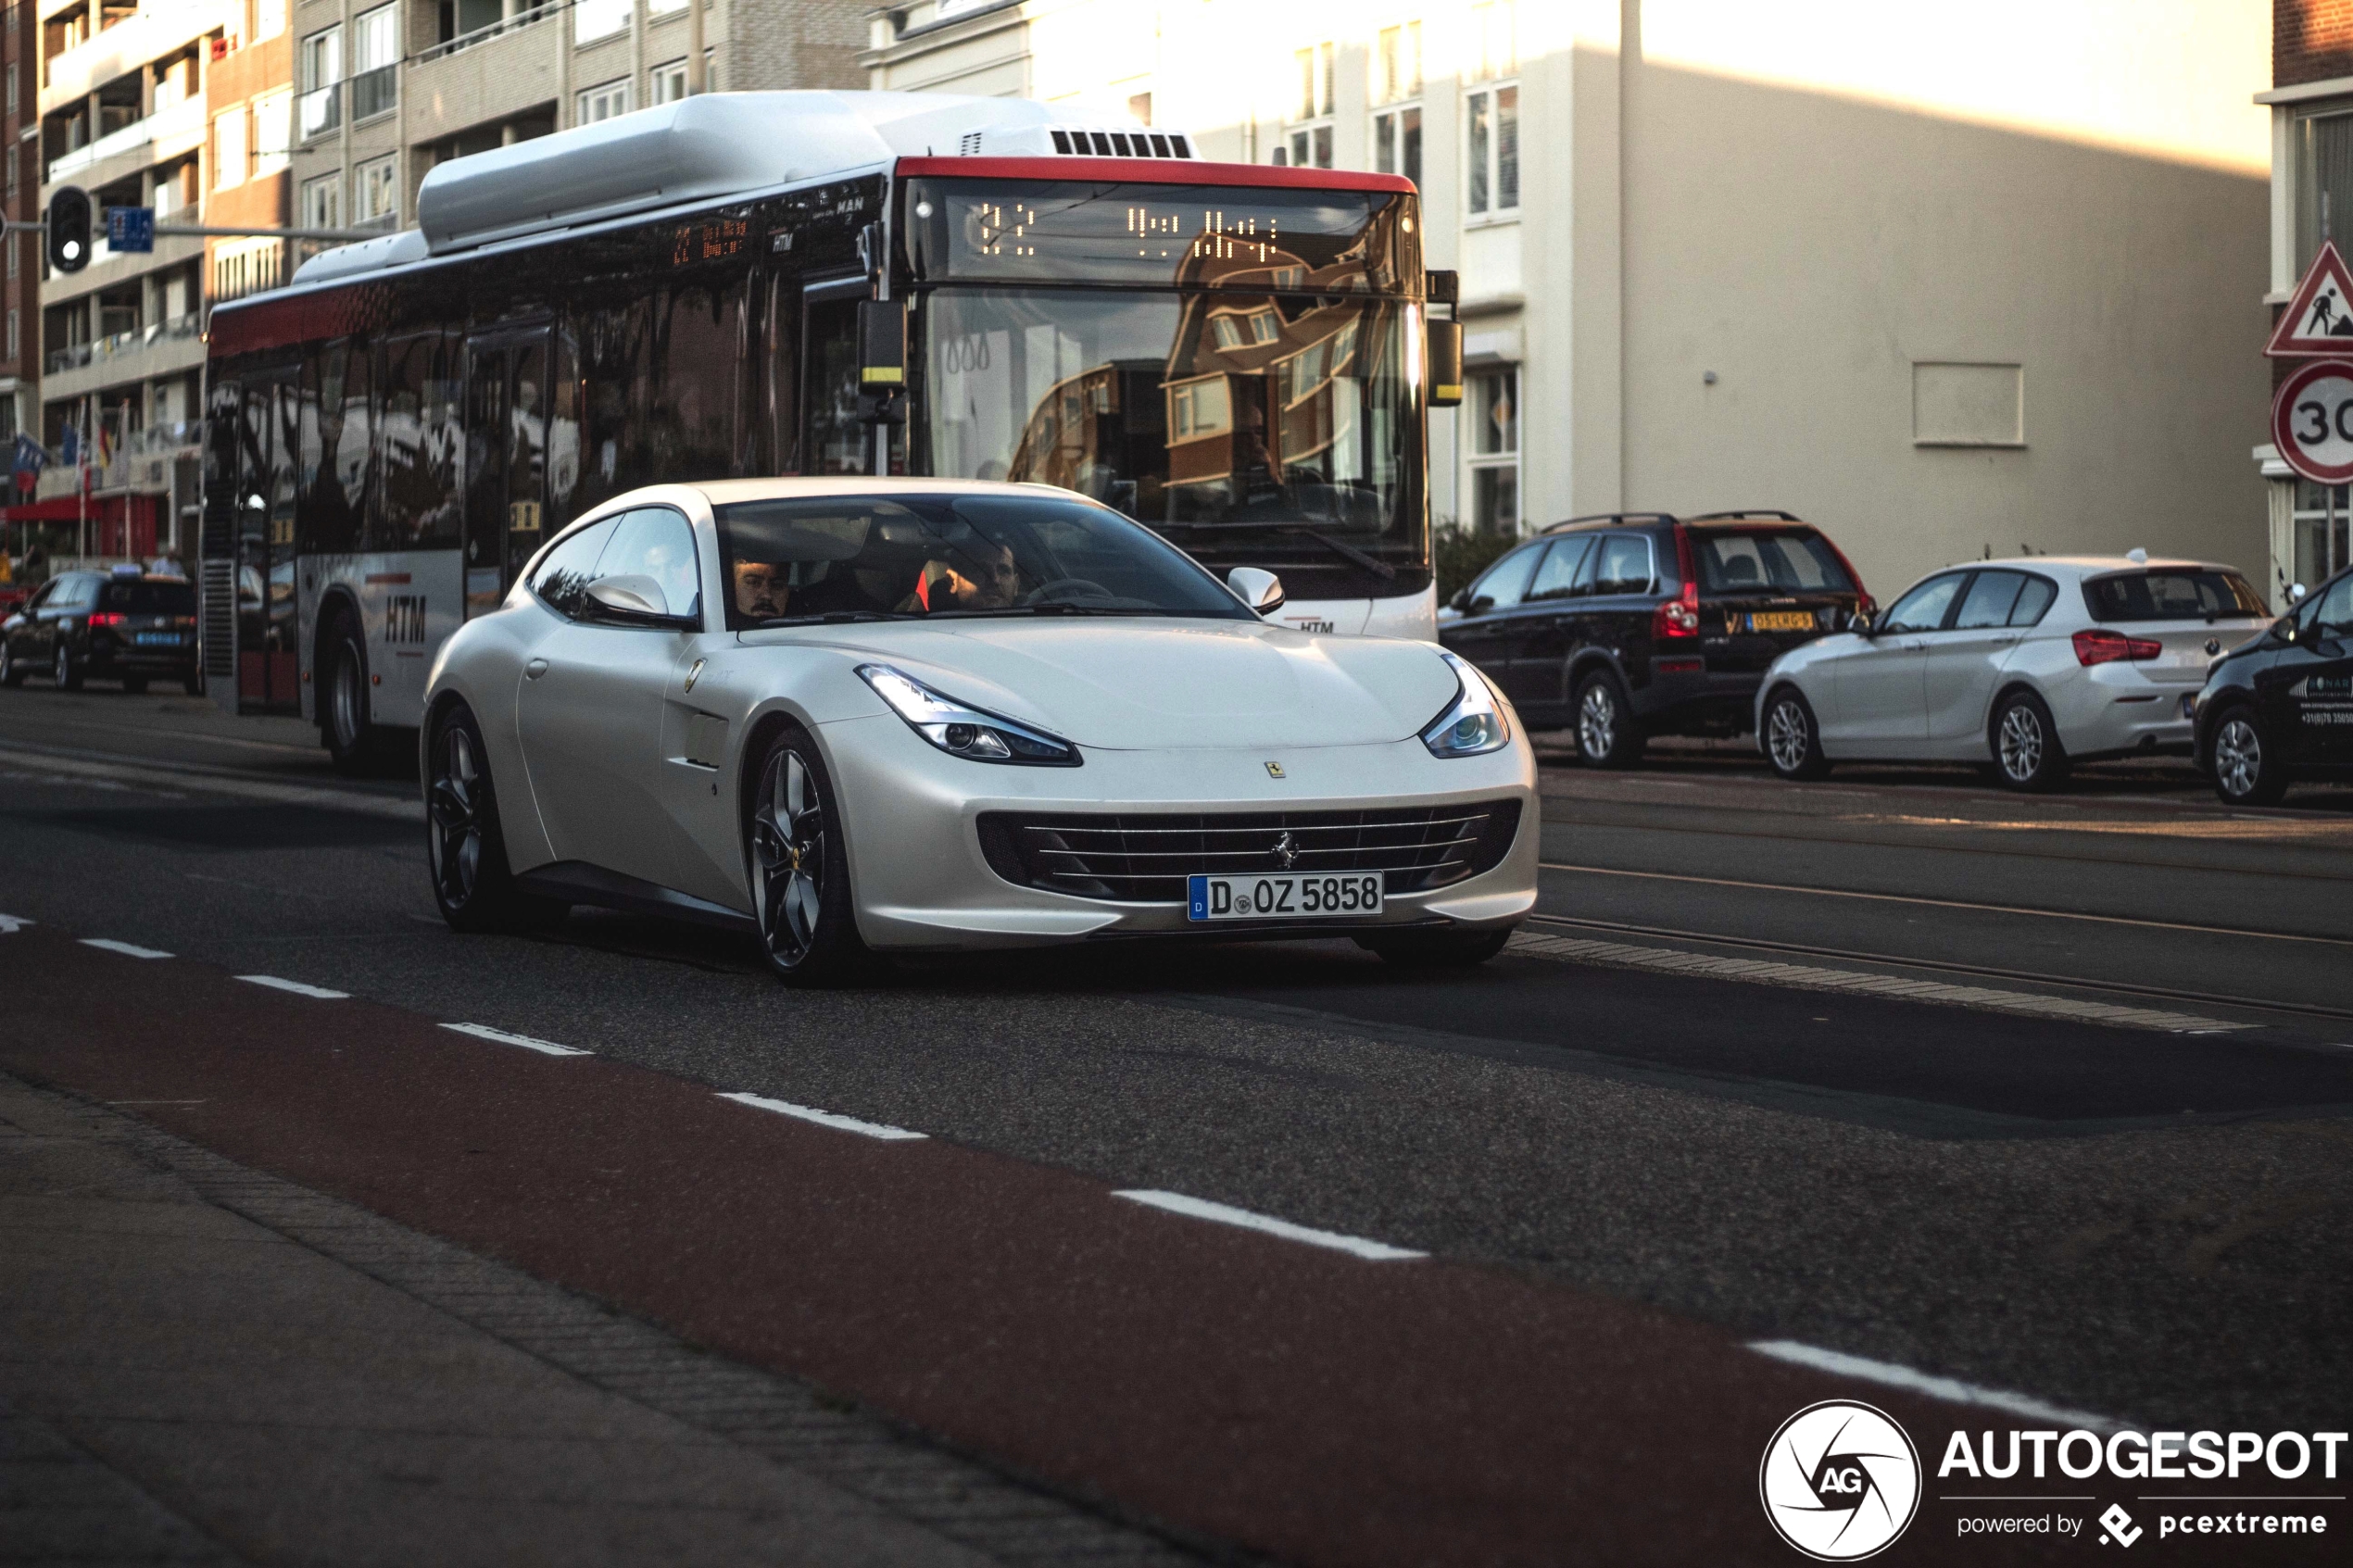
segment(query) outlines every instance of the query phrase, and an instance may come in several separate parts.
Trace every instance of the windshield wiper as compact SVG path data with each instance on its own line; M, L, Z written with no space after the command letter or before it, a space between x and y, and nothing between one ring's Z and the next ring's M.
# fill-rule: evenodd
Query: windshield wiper
M1242 521L1224 523L1171 523L1155 525L1164 529L1185 529L1217 532L1227 531L1263 532L1307 538L1385 582L1395 580L1397 569L1341 540L1312 528L1295 524Z
M893 621L912 617L870 610L838 610L799 616L782 616L763 618L752 623L749 629L819 624L830 624Z
M1115 616L1168 616L1192 613L1158 607L1116 607L1050 601L1031 606L945 608L933 611L925 619L1011 617L1031 615Z

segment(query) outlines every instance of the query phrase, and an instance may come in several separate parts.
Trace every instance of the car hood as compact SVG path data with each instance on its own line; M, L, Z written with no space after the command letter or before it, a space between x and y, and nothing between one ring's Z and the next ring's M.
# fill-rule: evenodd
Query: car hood
M1043 727L1083 746L1113 749L1345 746L1391 742L1415 735L1453 697L1458 679L1433 645L1398 640L1308 633L1259 622L1208 621L1134 621L1026 619L899 623L828 631L825 645L861 659L889 662L950 696Z

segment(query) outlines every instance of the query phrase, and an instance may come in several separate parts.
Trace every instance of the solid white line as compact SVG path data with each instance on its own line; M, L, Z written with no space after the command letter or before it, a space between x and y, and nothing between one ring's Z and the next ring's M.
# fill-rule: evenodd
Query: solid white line
M1898 1364L1874 1361L1788 1340L1754 1341L1746 1348L1771 1358L1838 1374L1869 1380L1952 1402L1984 1406L2030 1419L2095 1431L2115 1431L2122 1424L2110 1418L2059 1407L2028 1395L1991 1388L1948 1377L1931 1375Z
M719 1098L838 1130L883 1140L920 1140L928 1137L925 1134L886 1124L875 1123L838 1114L746 1093L724 1093Z
M442 1022L440 1027L455 1032L497 1043L514 1046L550 1056L560 1057L585 1056L595 1054L584 1048L573 1047L507 1032L488 1026L468 1022Z
M0 913L0 935L15 934L23 928L37 923L31 919Z
M2008 906L1845 890L1540 861L1540 870L1604 875L1925 906L2242 937L2250 939L2348 947L2352 940L2084 913L2028 907Z
M348 993L314 986L302 983L267 975L248 974L234 977L240 981L317 999L348 999Z
M81 940L82 945L134 958L146 960L168 959L175 956L170 953L112 939L93 938Z
M1367 1261L1395 1261L1426 1258L1428 1253L1311 1227L1175 1193L1153 1190L1120 1190L1113 1196L1185 1216L1238 1226L1290 1240L1346 1252Z

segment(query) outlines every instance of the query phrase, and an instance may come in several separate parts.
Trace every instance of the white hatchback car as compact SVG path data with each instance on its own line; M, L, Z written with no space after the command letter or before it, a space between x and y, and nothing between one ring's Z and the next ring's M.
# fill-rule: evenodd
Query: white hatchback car
M2128 557L2035 557L1956 566L1921 580L1871 622L1794 648L1772 664L1759 688L1755 727L1760 748L1780 777L1818 778L1837 760L1986 760L2004 784L2024 791L2050 787L2072 762L2122 755L2189 755L2193 742L2191 707L2213 658L2266 628L2272 618L2253 588L2233 568L2208 562L2149 559L2138 550Z

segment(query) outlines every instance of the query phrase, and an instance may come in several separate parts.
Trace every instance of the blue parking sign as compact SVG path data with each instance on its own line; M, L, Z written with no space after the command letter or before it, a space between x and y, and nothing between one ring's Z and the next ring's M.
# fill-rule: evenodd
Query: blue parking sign
M107 219L108 245L111 250L123 253L151 253L154 248L155 213L152 207L115 207L107 208Z

